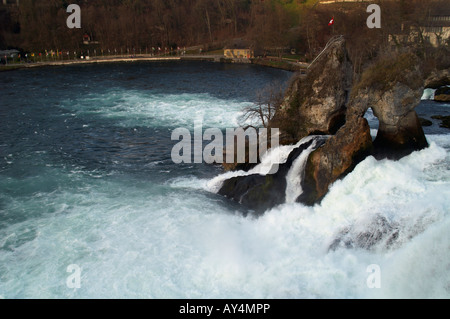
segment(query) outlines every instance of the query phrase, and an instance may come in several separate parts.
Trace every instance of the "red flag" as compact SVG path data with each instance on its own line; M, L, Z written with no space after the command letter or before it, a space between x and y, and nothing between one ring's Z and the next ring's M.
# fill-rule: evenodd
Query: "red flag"
M328 26L330 26L334 24L334 17L329 21Z

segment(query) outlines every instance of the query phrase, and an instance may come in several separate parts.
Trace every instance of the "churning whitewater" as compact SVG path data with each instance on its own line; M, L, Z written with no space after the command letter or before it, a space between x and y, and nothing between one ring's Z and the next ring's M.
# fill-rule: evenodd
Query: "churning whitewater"
M194 121L201 119L205 127L227 128L236 126L245 107L256 102L256 90L275 80L286 83L290 76L287 72L253 66L189 63L149 64L80 66L4 73L0 76L3 87L0 115L4 124L0 128L0 297L5 298L411 298L450 298L450 292L450 135L436 123L426 131L430 147L397 161L366 159L347 176L334 184L320 205L308 207L294 202L301 192L298 177L309 149L294 164L287 176L286 203L268 211L261 217L255 218L240 205L216 194L222 182L231 176L250 173L267 174L275 159L283 163L296 145L282 146L267 153L260 164L248 172L224 172L220 166L201 164L174 164L169 155L175 142L170 140L171 131L179 126L193 129ZM447 112L450 105L424 101L417 111L428 116ZM70 264L80 266L80 288L68 286ZM379 287L370 285L371 265L379 266ZM377 127L376 117L367 113L374 135Z

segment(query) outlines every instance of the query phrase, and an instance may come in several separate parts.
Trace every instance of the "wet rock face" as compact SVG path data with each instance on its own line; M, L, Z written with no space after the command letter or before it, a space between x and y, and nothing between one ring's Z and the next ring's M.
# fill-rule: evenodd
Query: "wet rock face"
M346 51L344 39L340 38L330 45L311 67L306 79L295 78L269 127L280 129L283 137L280 143L285 144L288 140L291 145L308 135L332 135L325 143L310 154L306 161L301 182L302 194L296 200L309 206L319 203L327 193L330 186L353 170L356 165L371 154L378 158L398 159L428 146L420 121L414 109L420 102L424 87L423 75L420 67L421 63L414 53L402 53L379 59L362 74L360 81L353 86L349 96L348 91L352 84L353 68ZM232 178L225 181L219 193L258 211L262 211L286 201L286 177L294 160L302 151L296 150L291 153L287 162L280 167L279 173L264 176L254 175ZM372 108L374 115L379 119L379 129L375 141L372 140L368 123L364 116L368 108Z
M450 116L435 115L437 116L432 116L433 119L441 120L441 122L440 127L445 128L449 128L450 130Z
M263 212L265 209L284 203L284 195L283 191L286 187L286 180L282 178L276 178L279 176L253 174L253 175L233 177L225 181L218 193L245 206L250 209L255 211L259 214Z
M312 205L320 201L327 193L330 185L347 174L361 161L367 156L371 154L372 148L372 138L370 134L370 128L365 118L354 118L343 127L320 148L313 152L309 157L306 165L304 178L301 183L303 191L298 201L307 205Z
M421 123L415 111L410 111L401 118L396 127L384 124L380 120L380 127L376 138L374 142L374 156L378 159L388 158L396 160L408 155L415 151L428 147L428 143L425 136Z
M390 222L383 216L375 216L369 225L363 225L366 227L359 227L355 226L344 229L340 232L329 246L329 250L335 251L339 248L357 248L370 250L379 245L389 248L397 242L400 230L398 224Z
M265 175L255 174L244 176L239 176L228 179L223 184L218 193L232 200L242 204L248 208L254 210L256 214L261 214L267 209L284 203L286 199L286 190L287 184L286 177L293 163L300 155L304 151L310 147L312 143L316 143L316 147L321 146L326 139L318 138L302 144L291 152L284 164L280 164L278 171L274 174L269 174Z
M432 126L433 122L432 124L432 121L428 120L429 119L421 118L419 116L419 120L422 126L422 127L427 126L425 127Z
M446 86L445 86L437 89L435 93L434 100L438 102L450 102L450 87Z
M373 104L372 108L375 116L379 119L380 123L378 134L374 142L376 156L380 158L390 158L397 159L407 155L416 150L422 149L428 146L420 121L414 109L420 102L422 90L411 88L404 84L398 83L391 90L382 94L378 101Z

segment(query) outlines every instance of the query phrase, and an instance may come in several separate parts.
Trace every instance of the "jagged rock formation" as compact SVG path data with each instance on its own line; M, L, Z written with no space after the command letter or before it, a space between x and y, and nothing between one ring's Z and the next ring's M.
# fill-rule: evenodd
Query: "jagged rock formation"
M397 56L381 59L363 73L361 81L353 87L349 109L358 114L365 113L368 108L372 108L374 114L379 120L379 128L377 136L374 142L374 155L378 158L398 159L409 154L414 151L422 149L428 146L420 121L414 109L420 103L423 90L423 76L417 56L412 53L405 53Z
M426 88L436 89L434 96L434 100L438 102L450 102L450 69L445 69L441 70L436 70L432 72L425 80L424 84Z
M418 58L412 53L395 54L387 58L380 58L362 74L360 82L353 85L350 96L348 93L351 86L353 70L352 65L348 58L344 38L339 38L331 44L310 69L308 76L304 79L299 77L295 78L286 94L284 101L270 125L279 128L283 135L282 143L295 143L305 136L319 134L332 135L323 145L311 153L307 159L301 182L302 193L296 200L308 205L313 205L321 201L335 181L347 175L361 161L369 155L374 155L377 159L384 158L397 159L428 146L420 121L414 109L420 102L424 87L423 76ZM284 202L284 197L286 186L286 175L292 163L302 152L291 152L287 163L282 166L277 174L262 176L250 176L233 178L225 182L219 193L235 200L252 208L263 210ZM374 114L379 120L380 124L376 139L372 141L369 125L364 116L368 108L372 108Z
M450 116L435 115L435 116L430 117L437 120L441 120L440 128L441 127L446 128L450 128Z
M438 102L450 102L450 87L445 86L437 89L435 93L434 100Z
M352 119L324 144L324 146L311 153L308 159L305 169L305 176L301 183L303 191L298 200L298 201L308 205L312 205L323 198L326 194L330 185L335 181L349 173L361 161L367 156L371 154L372 148L372 138L370 134L370 128L366 119L361 117Z
M353 73L353 68L346 49L344 38L339 38L328 46L328 48L310 67L306 78L297 77L292 83L279 110L269 126L274 127L278 127L284 135L284 140L295 143L304 137L310 135L324 134L327 135L334 134L345 123L346 104L351 86Z
M400 235L399 225L388 221L384 216L375 215L368 228L364 227L364 231L354 226L349 228L343 229L329 246L329 250L333 251L338 249L340 247L350 248L371 249L378 245L382 245L386 248L389 248L396 244Z
M285 203L286 188L287 184L286 177L294 161L300 154L311 146L311 144L316 143L316 147L322 145L325 139L316 138L318 139L305 142L293 150L288 157L285 163L280 164L276 173L267 175L253 174L245 176L239 176L231 178L225 181L218 193L244 205L253 210L258 214L263 213L266 208Z
M327 193L330 185L350 172L361 161L370 154L379 159L383 158L398 159L409 154L414 151L422 149L428 146L420 121L414 109L420 102L423 90L422 74L419 67L420 63L415 55L408 53L388 59L382 59L364 72L360 81L353 88L347 110L346 125L339 130L324 146L311 154L307 162L305 177L302 183L303 193L298 200L306 204L312 205L320 201ZM370 106L375 116L379 119L379 128L376 139L373 144L368 123L363 117Z
M432 121L428 120L429 119L419 117L419 121L420 121L422 127L426 127L431 126L433 125Z

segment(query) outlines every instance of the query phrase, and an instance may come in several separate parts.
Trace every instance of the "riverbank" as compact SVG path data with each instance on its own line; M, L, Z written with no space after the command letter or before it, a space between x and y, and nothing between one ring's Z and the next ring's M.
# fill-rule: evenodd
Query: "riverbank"
M306 73L306 70L309 65L310 64L296 62L284 59L272 58L256 58L252 60L253 65L254 64L261 65L263 66L275 68L293 72L301 71Z
M130 62L147 61L153 61L157 62L162 61L177 61L181 60L181 57L170 57L166 56L162 57L148 56L122 57L118 57L115 56L111 57L100 57L85 59L68 60L50 61L46 61L26 63L12 64L0 66L0 71L6 71L19 69L26 68L31 68L49 66L62 66L78 64L108 63Z
M10 71L19 69L52 66L64 66L78 64L109 63L117 63L140 62L146 61L151 62L190 61L200 61L225 62L223 55L211 55L205 54L203 55L164 56L159 56L143 55L126 57L120 56L97 57L86 59L66 60L46 61L12 64L4 65L0 66L0 71ZM307 64L283 60L276 60L269 58L254 58L250 63L258 65L280 69L295 72L304 70L306 73Z

